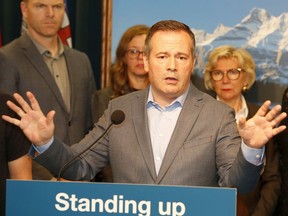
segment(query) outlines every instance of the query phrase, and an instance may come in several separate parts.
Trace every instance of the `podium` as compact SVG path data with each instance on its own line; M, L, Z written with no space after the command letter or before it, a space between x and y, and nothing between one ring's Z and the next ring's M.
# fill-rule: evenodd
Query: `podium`
M230 216L236 215L236 189L230 188L197 187L179 186L146 185L130 184L99 183L85 182L68 182L36 181L7 180L6 201L6 216L24 215L35 216L79 216L77 215L86 216L95 215L99 216L114 215L160 216L164 215L173 216L209 216L213 215Z

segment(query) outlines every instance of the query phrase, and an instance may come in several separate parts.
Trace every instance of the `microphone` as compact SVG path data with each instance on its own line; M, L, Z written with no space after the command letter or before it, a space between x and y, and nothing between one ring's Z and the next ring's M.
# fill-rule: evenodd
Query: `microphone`
M123 111L121 110L116 110L112 113L111 118L111 122L107 128L99 138L94 141L94 142L81 152L75 157L70 160L71 161L66 162L60 170L58 174L57 181L60 181L61 177L61 174L73 163L82 155L89 150L96 144L97 144L100 139L105 135L112 125L116 125L120 124L124 121L125 117L125 115Z

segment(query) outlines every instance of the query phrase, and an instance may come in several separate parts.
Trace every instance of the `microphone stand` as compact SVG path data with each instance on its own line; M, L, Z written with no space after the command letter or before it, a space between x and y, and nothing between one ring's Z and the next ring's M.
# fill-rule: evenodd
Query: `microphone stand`
M110 124L101 136L95 141L85 149L82 151L75 157L65 163L60 170L57 177L57 181L60 181L61 177L61 175L63 172L64 171L73 163L83 154L96 144L107 132L114 123L115 122L111 122Z

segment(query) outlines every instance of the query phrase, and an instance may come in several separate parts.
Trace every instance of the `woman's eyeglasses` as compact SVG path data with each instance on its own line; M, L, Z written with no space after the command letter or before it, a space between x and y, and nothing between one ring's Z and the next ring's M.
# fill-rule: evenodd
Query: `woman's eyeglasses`
M144 54L144 51L140 51L135 49L130 49L126 50L126 52L129 58L138 58L140 54Z
M224 72L224 71L219 70L215 70L210 72L211 77L214 81L218 81L222 80L225 74L226 74L227 78L230 80L237 80L239 78L240 74L243 70L240 68L233 68L235 69L230 69Z

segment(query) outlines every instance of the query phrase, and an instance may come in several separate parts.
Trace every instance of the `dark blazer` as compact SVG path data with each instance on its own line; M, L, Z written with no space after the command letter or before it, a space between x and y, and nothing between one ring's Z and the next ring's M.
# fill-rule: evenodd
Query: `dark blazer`
M278 203L277 210L275 216L281 215L288 215L288 118L284 118L286 119L282 120L281 125L286 125L287 127L282 133L278 134L275 138L275 143L276 141L278 148L279 146L280 158L280 172L282 181L281 182L281 190ZM286 88L283 94L282 101L282 111L288 113L288 88Z
M26 91L32 91L38 100L43 112L46 114L51 110L56 110L55 121L55 135L68 145L77 142L83 138L88 131L92 128L93 124L91 114L91 96L96 89L93 72L87 55L74 49L64 47L64 54L66 61L70 80L71 92L71 105L70 112L68 112L57 85L41 55L28 35L24 34L20 37L0 49L0 89L11 94L17 92L26 98Z
M240 147L241 139L238 132L233 109L198 90L191 84L189 91L164 157L163 162L158 174L156 174L152 149L149 132L146 105L148 94L148 89L134 92L117 98L110 101L108 108L93 129L79 144L74 145L70 148L55 139L49 149L34 159L56 174L57 174L64 163L74 157L77 153L91 145L103 132L110 123L110 116L116 110L122 110L126 116L123 123L111 127L106 136L64 172L63 177L67 179L92 179L100 169L110 163L112 167L114 182L125 183L202 186L223 187L237 187L240 193L251 190L255 185L259 177L262 167L253 165L245 160Z
M280 191L280 187L281 181L279 169L279 154L278 149L276 144L272 140L266 145L265 154L266 154L265 161L265 165L264 170L255 189L249 193L244 195L240 195L240 198L245 204L248 209L248 215L259 216L269 216L273 214L277 205L279 195ZM251 118L255 115L259 108L260 107L253 104L247 102L248 112L249 110L247 119Z
M112 88L110 87L106 87L106 88L98 90L95 91L92 96L92 104L91 102L92 108L92 116L93 122L98 122L99 118L104 114L104 112L108 107L108 105L112 95Z

